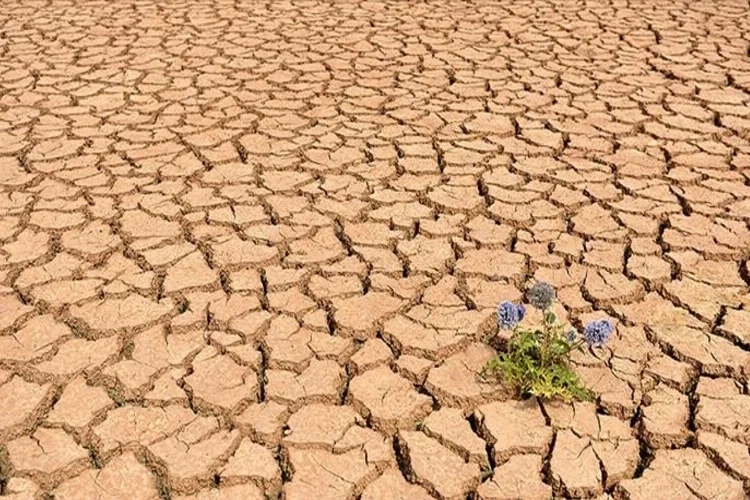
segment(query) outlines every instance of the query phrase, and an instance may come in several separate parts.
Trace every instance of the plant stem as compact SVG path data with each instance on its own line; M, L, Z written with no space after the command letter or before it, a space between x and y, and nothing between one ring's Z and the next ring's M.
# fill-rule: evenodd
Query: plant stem
M549 348L549 325L547 319L546 309L543 313L543 336L541 353L540 360L542 368L547 368L547 355Z

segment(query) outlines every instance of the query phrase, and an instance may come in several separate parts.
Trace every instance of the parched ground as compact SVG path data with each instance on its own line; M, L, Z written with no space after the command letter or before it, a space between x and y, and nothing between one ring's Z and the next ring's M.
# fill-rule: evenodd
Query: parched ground
M0 497L11 499L109 499L463 500L573 498L742 500L750 493L750 268L750 7L746 1L607 0L444 1L3 0L0 6ZM616 319L617 335L607 348L576 358L582 378L600 395L595 404L570 405L512 401L475 375L494 354L495 307L500 300L517 299L533 280L547 280L559 288L558 314L575 325L608 315Z

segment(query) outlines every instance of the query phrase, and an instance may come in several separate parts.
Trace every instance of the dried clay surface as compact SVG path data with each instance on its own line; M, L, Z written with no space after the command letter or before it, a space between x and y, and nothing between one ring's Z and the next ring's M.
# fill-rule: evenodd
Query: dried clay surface
M3 0L0 4L0 497L16 500L160 499L487 500L564 498L741 500L750 494L750 264L750 8L746 1L615 0L375 0ZM607 347L574 357L577 371L598 396L593 403L570 404L517 401L476 374L503 346L494 318L498 301L517 300L534 280L547 280L560 291L556 314L576 326L609 315L618 329Z

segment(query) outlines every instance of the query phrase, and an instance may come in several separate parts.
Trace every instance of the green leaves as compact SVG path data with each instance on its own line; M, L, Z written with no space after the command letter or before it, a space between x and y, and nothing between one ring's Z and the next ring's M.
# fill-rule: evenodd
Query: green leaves
M556 315L551 311L545 311L544 314L544 322L551 326L552 324L553 326L556 321Z
M570 355L573 350L581 350L580 342L568 342L566 325L558 324L556 316L551 311L545 311L543 328L531 330L516 328L507 345L507 352L488 362L481 372L484 377L491 373L517 391L520 396L535 396L546 399L554 399L590 401L595 396L583 383L575 372L570 367Z

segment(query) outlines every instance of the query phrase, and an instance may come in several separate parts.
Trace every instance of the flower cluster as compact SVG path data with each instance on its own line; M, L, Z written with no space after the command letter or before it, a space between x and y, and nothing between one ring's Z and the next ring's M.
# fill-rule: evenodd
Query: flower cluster
M523 303L514 303L510 301L504 301L497 308L497 318L498 326L504 330L512 330L522 321L525 316L526 309ZM589 321L584 327L583 338L587 344L593 347L600 347L606 343L614 330L612 323L609 319ZM556 289L547 282L536 282L527 292L526 296L529 304L543 311L548 311L556 298ZM573 344L577 338L577 332L571 329L566 334L566 339Z
M597 320L587 323L584 328L584 338L589 345L594 346L600 346L607 342L613 330L613 326L610 320L606 319Z
M497 322L500 329L514 331L507 341L507 351L488 363L482 373L496 372L504 383L514 388L521 395L532 395L543 398L590 400L594 396L572 368L571 355L573 351L583 351L585 346L591 348L600 347L608 341L615 329L610 319L600 319L586 323L581 334L569 326L559 322L551 309L556 297L556 289L546 282L537 282L527 290L526 299L528 304L542 311L542 324L536 327L519 326L526 314L526 305L505 300L497 307Z
M507 330L513 329L516 325L522 321L525 315L525 306L522 304L515 304L509 301L505 301L497 308L497 321L500 328Z
M550 308L556 298L556 292L553 286L545 282L536 282L527 292L527 297L528 303L540 310L546 310Z

